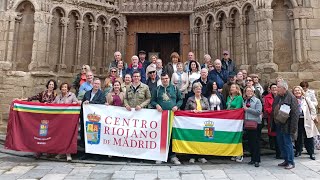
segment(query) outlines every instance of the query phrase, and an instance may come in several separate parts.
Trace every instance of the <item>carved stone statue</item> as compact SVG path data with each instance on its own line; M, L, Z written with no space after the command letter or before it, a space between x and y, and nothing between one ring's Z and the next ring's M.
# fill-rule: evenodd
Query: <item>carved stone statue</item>
M170 11L175 11L175 4L173 0L171 0L170 5Z
M143 12L147 11L147 4L144 0L142 3L142 11L145 11Z
M133 11L134 7L134 3L133 0L130 0L128 4L128 11Z
M169 6L169 2L167 1L166 1L163 6L163 9L164 11L168 11Z

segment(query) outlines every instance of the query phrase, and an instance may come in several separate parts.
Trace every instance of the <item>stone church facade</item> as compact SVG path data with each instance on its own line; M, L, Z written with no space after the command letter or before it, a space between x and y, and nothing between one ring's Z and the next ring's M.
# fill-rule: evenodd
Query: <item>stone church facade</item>
M97 76L103 78L107 72L107 66L113 59L113 53L118 50L122 53L125 60L130 62L130 57L143 48L150 48L150 51L158 52L167 63L169 54L174 50L180 52L182 61L186 60L188 51L195 51L196 58L201 62L204 54L209 54L214 58L221 58L222 50L229 50L238 67L260 74L263 83L281 76L288 80L291 85L297 84L302 80L308 80L313 89L320 89L320 59L320 0L1 0L0 5L0 126L5 124L8 114L9 105L13 98L30 96L42 90L46 81L50 78L56 79L60 83L64 81L71 82L83 64L89 64Z

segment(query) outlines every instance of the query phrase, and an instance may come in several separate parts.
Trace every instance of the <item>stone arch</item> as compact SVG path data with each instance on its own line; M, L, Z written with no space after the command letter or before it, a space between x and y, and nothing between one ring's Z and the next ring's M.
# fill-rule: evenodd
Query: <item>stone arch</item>
M298 7L298 5L297 0L288 0L287 2L291 4L292 8ZM275 0L270 0L268 1L267 2L267 7L271 7L271 9L273 5L271 4L273 4Z
M94 15L93 17L92 13L87 12L86 14L85 12L82 18L83 22L82 36L81 43L81 56L80 60L81 64L89 64L91 67L92 65L92 53L91 51L93 36L92 32L93 24L91 23L95 22Z
M273 56L273 62L277 64L279 69L279 71L291 71L291 67L287 65L293 63L294 56L293 58L294 50L294 33L293 22L290 22L289 13L293 7L293 6L290 0L273 0L271 6L273 10L272 28L273 34L273 41L274 45Z
M63 38L62 40L63 35L61 23L61 18L65 17L65 11L60 7L56 7L51 10L52 17L52 21L50 33L50 40L49 59L49 66L52 71L54 71L57 64L59 64L60 60L62 57L62 46Z
M248 7L254 8L253 9L253 11L256 12L256 6L254 5L250 2L247 2L243 4L241 8L241 11L242 15L245 15L245 11L246 12Z
M31 1L24 1L19 4L15 10L17 12L17 16L15 20L14 45L13 55L14 67L16 70L23 71L28 71L28 66L31 62L32 56L32 51L34 35L34 15L35 11L34 6Z
M13 5L12 8L13 9L15 10L21 5L19 4L27 2L31 3L33 7L35 12L38 11L40 11L40 7L36 0L16 0Z
M67 71L71 72L75 72L76 70L75 65L79 65L79 54L80 56L79 48L80 42L79 44L80 37L79 30L82 29L81 16L80 12L76 10L72 10L68 12L68 16L66 17L70 20L69 21L67 29L65 56L66 61L65 62L67 66Z
M242 21L244 28L244 58L245 64L251 65L249 71L253 73L255 72L257 64L257 45L256 32L257 34L255 19L255 14L254 7L251 3L247 3L243 8L243 12Z
M241 43L241 37L240 18L240 10L236 7L232 7L229 12L229 27L231 28L229 32L230 32L230 42L229 40L230 46L230 55L231 59L235 60L235 62L238 67L240 67L241 63L241 54L242 50Z
M63 17L66 17L66 13L67 14L65 9L63 7L59 6L55 6L50 10L50 14L53 14L56 9L60 9L59 10L63 15Z
M227 15L225 11L221 10L217 12L216 17L215 27L217 35L217 51L216 53L219 58L221 56L223 51L228 49L227 35L228 36L226 25Z
M108 24L111 25L112 23L116 23L114 24L118 26L116 27L120 27L121 26L121 22L119 18L114 16L110 18Z
M208 29L208 38L207 36L208 54L213 58L217 58L216 51L217 45L216 47L215 39L215 35L216 35L214 30L214 26L215 18L214 14L209 12L205 17L205 22Z
M97 69L97 73L103 74L104 73L104 69L106 66L106 57L107 53L106 52L107 50L106 45L107 47L106 40L107 36L106 34L108 22L107 18L103 15L100 15L96 17L97 27L96 35L95 48L95 57L94 61L95 66L100 68L101 69Z

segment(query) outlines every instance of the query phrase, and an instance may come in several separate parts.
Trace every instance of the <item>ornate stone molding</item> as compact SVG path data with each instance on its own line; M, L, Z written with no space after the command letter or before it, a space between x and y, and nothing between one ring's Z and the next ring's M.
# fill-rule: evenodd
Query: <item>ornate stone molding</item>
M127 14L139 14L152 13L156 13L161 14L170 12L171 13L175 13L173 14L180 13L190 14L193 12L194 4L194 0L118 0L120 1L119 5L120 13Z
M227 5L230 6L234 6L241 7L243 4L248 2L248 0L210 0L198 0L196 4L195 5L194 11L197 12L207 10L213 9L220 8Z
M222 22L220 21L216 21L214 24L214 30L217 31L221 31L222 29Z
M83 29L84 25L84 21L82 20L77 20L76 23L76 29Z
M248 16L244 15L241 15L239 19L240 25L247 25L249 21Z
M69 18L63 17L60 19L60 25L64 27L67 26L68 26L69 22Z
M235 27L235 19L233 18L229 18L225 20L227 21L225 23L227 28L231 28Z
M82 7L86 8L93 9L100 11L105 11L111 13L118 13L119 11L118 5L115 0L102 0L104 1L98 0L51 0L55 2L55 3L59 3L63 5L65 4L69 4L77 6L78 8Z
M20 23L22 19L23 15L22 17L23 14L21 13L17 13L15 17L14 18L16 22Z
M92 22L89 24L90 31L96 31L98 26L98 23Z

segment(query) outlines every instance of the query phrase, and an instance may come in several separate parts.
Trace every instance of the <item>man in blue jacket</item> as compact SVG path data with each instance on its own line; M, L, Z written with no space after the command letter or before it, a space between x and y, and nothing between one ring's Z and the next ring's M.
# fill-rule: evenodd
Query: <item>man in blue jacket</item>
M139 59L138 56L134 55L135 56L132 56L131 60L132 62L128 67L126 71L126 74L130 74L132 77L133 73L133 72L137 71L140 72L141 78L141 82L145 84L146 82L146 72L141 63L139 63Z
M220 60L218 59L217 58L214 62L214 70L211 70L209 73L209 81L214 82L216 82L218 87L218 91L221 92L222 92L223 85L227 82L228 76L228 72L226 70L222 69L222 65Z

